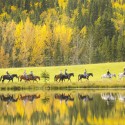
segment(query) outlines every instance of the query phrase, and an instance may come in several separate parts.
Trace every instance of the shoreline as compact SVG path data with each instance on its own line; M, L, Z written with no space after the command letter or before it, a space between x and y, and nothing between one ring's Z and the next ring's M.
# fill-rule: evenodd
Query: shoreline
M119 81L121 82L117 81L85 81L83 82L65 82L61 83L63 82L46 83L27 83L23 82L19 83L18 82L10 83L0 83L0 91L11 90L17 91L24 90L75 90L79 89L77 90L84 89L95 89L93 90L100 89L125 89L125 81Z

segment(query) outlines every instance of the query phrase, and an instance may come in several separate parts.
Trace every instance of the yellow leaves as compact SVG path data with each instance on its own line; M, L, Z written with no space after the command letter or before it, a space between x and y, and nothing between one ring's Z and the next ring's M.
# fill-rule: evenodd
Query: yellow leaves
M9 59L9 54L6 54L3 47L1 45L0 48L0 67L4 68L7 67L8 67L9 63L8 57Z
M59 7L63 9L64 11L66 7L67 7L68 1L69 0L58 0Z
M21 43L22 33L24 26L23 27L23 22L21 21L20 23L16 25L16 29L14 34L15 38L15 44L16 46L20 46Z
M121 10L125 11L125 4L122 4L122 1L121 3L119 2L113 2L112 4L113 8L120 10Z
M87 27L85 25L81 30L80 32L83 37L85 37L87 34Z
M120 28L124 25L124 16L119 13L114 13L115 17L116 18L112 18L113 23L114 21L115 27L117 31L121 29Z
M60 40L63 45L63 42L66 46L67 43L70 43L72 34L73 32L72 28L68 27L64 25L57 24L54 29L54 34L56 38L56 41Z
M121 9L122 7L122 5L117 2L116 2L112 4L114 8L116 8Z
M83 124L84 122L84 118L81 117L80 113L79 111L77 118L76 125Z
M15 6L11 6L11 11L16 11L17 9L17 7Z
M35 4L35 7L38 7L39 3L37 2L33 4Z
M15 103L17 111L21 116L22 118L24 115L25 110L24 112L25 109L24 109L22 101L17 101L17 103Z
M8 12L2 12L4 13L0 14L0 21L4 21L4 19L10 19L10 15L8 14L6 13Z

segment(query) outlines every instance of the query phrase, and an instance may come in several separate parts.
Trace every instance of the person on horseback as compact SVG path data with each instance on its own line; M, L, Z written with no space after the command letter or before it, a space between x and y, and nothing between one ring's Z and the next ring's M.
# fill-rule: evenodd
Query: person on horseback
M27 74L25 69L24 71L24 76L27 80L28 79Z
M9 76L9 79L11 77L8 71L6 71L7 76Z
M85 68L83 76L84 75L87 79L87 70Z
M107 74L109 77L110 78L111 78L111 74L108 68Z
M65 70L65 75L67 76L68 75L67 70L66 68Z
M33 71L30 71L30 75L34 80L34 76Z
M63 74L61 69L60 72L60 76L64 75Z

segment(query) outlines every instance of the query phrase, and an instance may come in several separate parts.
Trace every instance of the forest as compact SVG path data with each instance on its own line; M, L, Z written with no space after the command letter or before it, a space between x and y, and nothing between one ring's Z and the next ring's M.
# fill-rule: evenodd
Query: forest
M125 39L124 41L125 33L125 0L0 0L0 68L13 67L19 67L42 66L55 66L68 65L87 64L107 62L120 62L125 61Z

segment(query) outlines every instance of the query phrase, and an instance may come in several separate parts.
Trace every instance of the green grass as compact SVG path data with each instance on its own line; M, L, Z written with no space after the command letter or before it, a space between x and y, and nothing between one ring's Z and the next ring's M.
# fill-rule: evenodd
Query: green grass
M4 89L4 88L8 89L9 88L20 88L25 89L34 88L38 89L43 88L52 88L56 89L65 88L90 88L92 87L97 88L110 87L115 88L119 87L124 87L125 85L125 80L120 80L118 79L118 74L122 72L123 72L123 68L125 67L125 62L119 62L115 63L109 63L93 64L81 65L63 66L42 67L41 67L15 68L6 68L0 69L0 76L6 74L6 70L7 71L11 74L17 73L15 74L22 75L25 69L28 74L31 71L33 71L35 75L41 76L41 73L46 70L50 75L50 80L46 83L45 84L43 79L41 79L38 83L34 82L36 83L29 82L29 83L22 82L18 82L18 81L15 77L14 79L14 83L6 81L4 83L0 82L0 88ZM65 83L59 82L61 83L55 82L54 81L54 76L58 74L59 74L60 70L64 71L66 68L68 71L68 73L73 72L75 76L71 78L72 82L67 82L67 79ZM90 80L88 81L84 79L82 81L78 82L78 74L83 74L85 68L86 70L87 68L87 72L91 72L95 75L92 77L90 75ZM109 69L111 73L115 73L117 76L117 77L112 79L113 80L103 80L101 79L101 75L106 73L107 71L107 69Z

